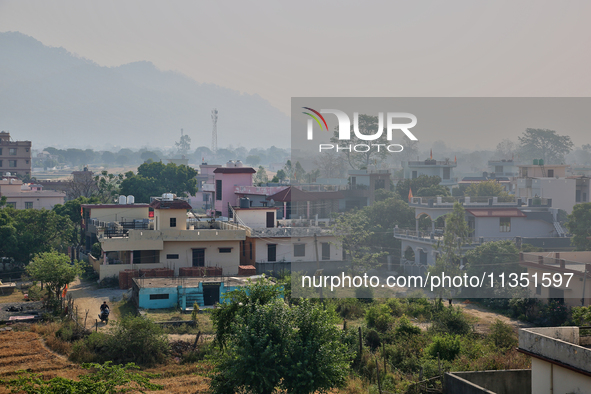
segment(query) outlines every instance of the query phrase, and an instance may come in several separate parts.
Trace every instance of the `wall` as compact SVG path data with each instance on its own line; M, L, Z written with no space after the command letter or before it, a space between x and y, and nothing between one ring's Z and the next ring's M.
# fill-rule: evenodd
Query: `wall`
M165 230L169 229L174 230L187 230L187 211L183 209L155 209L154 212L155 230ZM170 221L171 217L176 219L176 227L170 227Z
M108 208L90 208L90 218L94 218L100 221L106 222L125 221L131 221L135 219L148 219L149 208L147 205L130 208L131 207L119 207L115 206Z
M266 218L267 212L273 212L274 214L273 227L276 227L277 213L277 209L273 208L267 209L241 209L235 210L239 225L242 224L251 228L266 228Z
M18 197L7 195L7 203L15 203L15 209L26 209L26 202L33 202L33 209L46 209L51 210L55 205L64 204L65 198L65 194L54 192L42 191L38 192L33 191L29 192L23 192L19 193Z
M529 220L528 218L518 217L511 217L511 232L500 232L500 217L483 218L481 217L475 217L475 230L473 238L477 239L478 237L509 238L518 236L525 237L551 237L555 235L555 230L552 224L544 221L536 220Z
M235 193L235 186L252 186L252 176L255 174L245 173L238 173L236 174L224 173L215 174L214 186L216 180L222 180L222 201L217 200L217 195L215 202L215 209L222 212L222 216L228 217L228 203L233 206L238 206L238 197Z
M178 305L178 292L176 287L166 287L162 288L139 288L139 307L147 309L160 309L173 308ZM169 299L161 299L151 300L150 297L151 294L169 294Z
M493 394L528 394L532 392L532 370L500 370L498 371L462 372L445 373L444 378L444 393L455 394L478 394L482 393ZM537 394L537 390L533 392Z
M536 358L532 358L532 392L536 394L559 394L582 393L588 393L591 386L591 377L584 375L568 369Z
M253 250L253 262L261 263L268 263L268 244L277 244L276 253L276 261L301 262L311 261L316 262L316 257L313 237L278 237L276 238L251 238L247 239L247 244L252 241L254 243ZM330 260L323 261L342 261L342 247L336 237L332 236L318 236L318 256L320 261L322 261L322 243L330 242ZM294 244L305 244L305 255L297 257L293 256L294 248ZM248 245L245 253L249 256Z
M179 267L192 267L192 249L201 248L205 249L205 266L214 267L221 267L223 271L223 275L237 275L240 262L240 241L221 241L219 242L165 242L163 250L160 253L160 261L166 266L175 269L175 275L178 275ZM171 260L166 258L167 254L179 254L179 260ZM219 248L232 248L231 253L219 253Z

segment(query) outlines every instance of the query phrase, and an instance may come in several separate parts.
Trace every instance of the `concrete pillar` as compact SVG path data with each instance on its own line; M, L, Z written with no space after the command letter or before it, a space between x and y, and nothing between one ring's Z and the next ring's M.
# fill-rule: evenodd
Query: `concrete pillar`
M432 232L434 235L435 231L435 220L432 220Z
M107 255L103 250L103 265L107 265Z
M286 217L287 211L287 202L284 201L283 204L283 219L285 220L288 218Z
M418 236L419 228L419 218L416 218L416 232Z
M310 219L310 201L305 202L307 203L307 219Z
M132 264L133 266L133 253L135 252L131 251L129 253L129 264Z

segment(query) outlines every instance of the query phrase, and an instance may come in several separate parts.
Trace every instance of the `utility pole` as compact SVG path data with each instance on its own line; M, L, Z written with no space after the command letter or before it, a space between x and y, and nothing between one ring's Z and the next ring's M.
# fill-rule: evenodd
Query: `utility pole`
M321 286L320 287L320 298L322 301L323 297L322 276L322 274L320 268L319 261L318 246L317 235L318 234L314 233L314 238L315 254L317 266L317 273L320 277Z
M217 152L217 129L218 111L217 109L213 109L211 113L212 123L213 123L212 134L212 151L215 155Z
M587 276L587 272L588 264L585 264L584 267L584 276L583 289L581 301L581 306L585 306L585 295Z

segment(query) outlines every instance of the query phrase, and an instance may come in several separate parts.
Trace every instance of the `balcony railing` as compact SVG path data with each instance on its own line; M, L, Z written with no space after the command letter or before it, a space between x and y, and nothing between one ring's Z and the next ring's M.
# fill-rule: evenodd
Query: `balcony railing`
M519 207L523 205L522 199L514 196L498 197L459 197L442 196L438 197L413 197L409 203L410 206L427 207L434 207L445 208L452 207L455 202L458 202L467 207L488 207L486 206L495 207Z

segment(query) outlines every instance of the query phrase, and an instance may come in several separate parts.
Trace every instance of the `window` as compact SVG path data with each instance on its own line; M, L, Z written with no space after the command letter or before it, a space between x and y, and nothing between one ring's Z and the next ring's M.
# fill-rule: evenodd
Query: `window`
M576 202L581 202L581 190L576 190L576 193L575 198Z
M17 168L17 160L9 160L9 167L15 168L16 166Z
M322 260L330 260L330 243L322 243Z
M251 241L249 244L249 256L251 257L249 257L252 261L253 255L253 245Z
M276 244L268 244L268 262L275 262L276 260Z
M7 207L11 207L15 209L16 209L16 202L7 202L6 205Z
M536 295L541 295L541 284L538 284L536 287Z
M9 148L9 155L17 155L17 149L15 148Z
M301 257L305 256L305 244L294 244L294 257Z
M230 253L232 252L232 248L219 248L219 253Z
M26 152L29 152L29 148L26 148Z
M33 207L33 202L25 202L25 209L32 209Z
M0 148L0 155L2 155L2 148Z
M356 186L356 177L351 177L351 184L352 186Z
M217 201L221 201L222 199L222 180L216 180L216 188L215 192L216 194L216 199Z
M172 227L176 227L176 218L170 218L170 225L171 229Z
M0 167L2 167L2 160L0 160Z
M169 294L150 294L150 300L154 300L169 299Z
M26 160L26 164L29 164L29 160Z
M451 175L451 169L449 167L445 167L444 169L443 167L443 179L445 180L449 180Z
M416 179L418 176L417 171L412 171L411 179L412 177L412 179Z
M507 218L503 217L501 218L500 219L500 232L510 232L511 230L511 218Z
M167 254L166 257L168 259L179 259L179 254Z
M495 174L501 174L502 176L503 172L503 166L495 166Z
M554 171L553 169L549 169L547 173L547 176L550 177L554 177Z
M374 188L377 190L378 189L384 189L385 187L385 180L383 179L377 179L375 182Z

